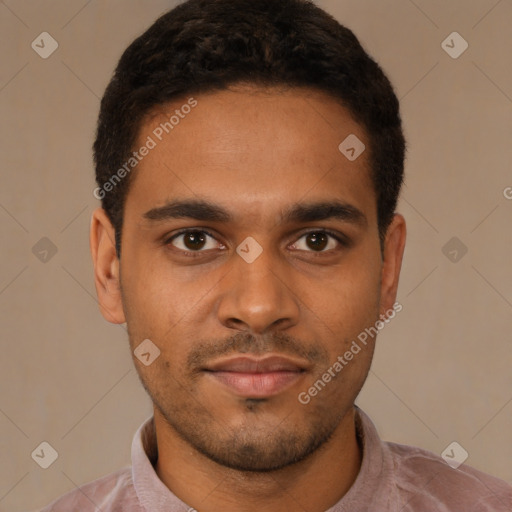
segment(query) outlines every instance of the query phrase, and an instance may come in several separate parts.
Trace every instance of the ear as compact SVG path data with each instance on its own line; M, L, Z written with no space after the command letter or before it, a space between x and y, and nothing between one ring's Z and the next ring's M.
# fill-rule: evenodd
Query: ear
M406 224L403 216L399 214L395 214L391 223L388 228L385 239L383 255L383 262L381 278L380 313L383 316L388 310L392 309L396 299L398 285L406 238Z
M117 257L115 249L115 231L104 209L98 208L93 213L91 221L90 236L90 246L94 267L94 276L96 289L101 313L107 321L117 324L121 324L125 322L125 317L122 305L119 275L119 260Z

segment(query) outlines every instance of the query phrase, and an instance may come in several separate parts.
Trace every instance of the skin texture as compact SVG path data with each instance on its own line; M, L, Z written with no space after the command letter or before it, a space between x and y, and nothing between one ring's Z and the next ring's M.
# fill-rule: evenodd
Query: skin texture
M302 88L284 90L239 86L228 90L196 96L197 106L137 165L125 205L121 261L116 258L113 229L103 209L94 211L91 227L91 245L100 310L108 321L127 324L132 352L144 339L150 339L162 352L148 367L134 357L134 362L144 387L153 400L159 455L156 471L162 481L183 501L202 512L284 511L300 509L321 512L335 504L354 483L362 457L355 433L353 404L368 374L374 349L373 339L306 405L297 400L300 392L307 391L350 345L365 328L373 325L395 302L406 233L404 218L397 213L387 232L383 254L379 242L375 194L368 167L369 140L364 130L336 100L321 92ZM239 395L203 369L214 362L237 355L284 355L302 366L304 371L281 392L259 399ZM229 211L233 218L229 222L188 218L146 219L143 214L172 200L208 200ZM292 204L335 201L349 204L364 214L362 222L334 218L291 222L280 217ZM138 146L187 99L157 108L145 119L139 134ZM366 144L366 151L352 163L337 148L349 134L354 134ZM249 264L235 250L250 236L263 248L258 258ZM184 228L209 231L213 236L199 234L170 238ZM317 231L325 229L349 240L347 245Z

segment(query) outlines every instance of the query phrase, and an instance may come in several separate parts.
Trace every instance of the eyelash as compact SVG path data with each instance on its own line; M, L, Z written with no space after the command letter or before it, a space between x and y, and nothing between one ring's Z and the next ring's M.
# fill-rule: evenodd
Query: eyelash
M325 234L333 238L343 247L348 247L350 242L340 235L331 231L324 229L315 229L304 233L302 233L298 240L309 234ZM193 233L197 233L206 234L214 239L217 239L212 233L205 229L193 228L187 228L176 233L169 238L165 240L164 245L168 245L176 238L184 234ZM203 251L200 250L191 252L176 248L181 254L187 257L199 257ZM331 251L305 251L311 253L316 256L320 256Z

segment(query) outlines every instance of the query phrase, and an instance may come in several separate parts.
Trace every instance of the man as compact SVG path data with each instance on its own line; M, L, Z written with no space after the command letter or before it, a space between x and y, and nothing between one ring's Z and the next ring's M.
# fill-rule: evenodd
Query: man
M353 34L308 0L189 0L163 16L125 51L102 100L94 152L98 187L94 193L103 203L93 214L90 239L100 308L108 321L127 324L130 346L140 379L154 404L154 415L139 428L132 445L132 466L75 489L43 510L48 511L193 511L208 512L289 511L512 511L512 488L500 480L463 465L453 470L441 457L417 448L382 442L368 416L353 404L369 372L377 331L401 309L396 297L406 233L404 217L394 212L402 183L405 146L397 99L386 76L362 48Z

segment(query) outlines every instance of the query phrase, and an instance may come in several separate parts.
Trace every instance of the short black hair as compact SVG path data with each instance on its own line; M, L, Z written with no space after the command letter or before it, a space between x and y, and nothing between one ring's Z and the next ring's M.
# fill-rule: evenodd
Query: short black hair
M132 174L122 173L124 180L113 174L130 160L144 118L154 108L186 95L223 90L240 83L268 86L308 87L327 93L348 109L355 121L363 126L369 138L370 172L377 199L378 226L381 245L394 214L403 180L405 145L398 100L391 84L381 68L365 51L352 31L309 0L188 0L162 15L124 51L102 98L95 140L93 147L97 187L95 192L115 229L116 253L120 257L124 205Z

